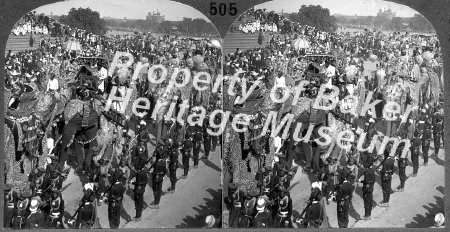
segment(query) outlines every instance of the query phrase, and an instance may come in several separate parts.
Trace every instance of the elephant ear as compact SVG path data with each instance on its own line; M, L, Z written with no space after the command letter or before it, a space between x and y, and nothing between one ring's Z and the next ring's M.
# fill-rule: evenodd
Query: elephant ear
M74 100L69 101L64 111L65 124L67 125L70 120L77 114L82 112L84 104L84 102L80 100L76 99L72 99Z
M11 94L12 96L10 89L5 88L4 91L4 98L5 104L4 104L6 107L6 109L8 105L10 100Z

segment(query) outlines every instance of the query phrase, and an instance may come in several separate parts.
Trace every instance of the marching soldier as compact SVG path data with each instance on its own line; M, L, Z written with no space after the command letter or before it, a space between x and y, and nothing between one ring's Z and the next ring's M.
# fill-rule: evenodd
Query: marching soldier
M411 176L415 177L417 175L419 167L419 163L420 149L422 142L419 136L419 132L417 130L414 134L414 137L411 142L411 160L413 164L413 173Z
M30 175L29 174L28 180L30 183L30 187L32 191L31 195L32 194L34 196L36 195L38 190L40 190L42 193L42 185L44 181L44 176L45 170L42 168L35 168Z
M203 128L203 137L204 155L200 158L203 159L208 159L209 153L211 150L212 141L212 137L208 132L207 133L208 129L212 129L209 123L209 115L206 117L205 117L202 128Z
M398 170L400 181L400 186L397 190L398 192L402 192L404 191L405 183L407 178L406 173L406 168L408 160L406 156L404 158L402 155L403 150L404 146L404 143L401 143L398 147L396 153L396 159L398 159L398 166L399 172Z
M408 123L407 121L407 125L406 128L407 126L406 138L411 140L413 137L414 133L416 129L416 127L414 123L414 120L413 119L409 119Z
M269 194L276 184L276 179L274 175L271 167L265 167L266 171L265 175L262 181L262 194L263 194L269 197Z
M102 196L106 194L107 187L109 184L109 177L111 176L110 169L111 167L108 160L101 159L97 162L101 165L97 172L94 176L92 180L92 182L98 182L98 191L97 196L100 200L99 201L99 205L103 201Z
M194 132L194 127L190 126L189 126L186 131L185 135L185 139L182 147L180 151L181 151L182 155L182 160L184 173L182 177L181 178L183 179L187 177L189 170L189 163L190 159L191 151L193 148L193 142L195 131Z
M335 186L339 183L338 178L339 174L338 171L337 158L334 158L330 156L330 157L327 158L328 164L324 173L326 184L327 203L329 203L329 198L334 190L334 186Z
M135 150L135 154L133 157L133 162L135 166L137 163L146 162L148 158L147 144L145 140L141 139L139 142L139 144L136 148Z
M123 181L125 178L122 172L118 171L114 173L109 191L107 192L108 210L108 216L109 224L111 229L116 229L119 227L120 223L120 217L122 206L122 202L123 196L126 190L124 186Z
M221 139L220 139L222 135L221 134L218 136L211 136L212 142L212 151L215 151L216 149L217 144L221 145ZM214 124L216 125L220 125L221 123L221 116L218 114L217 114L214 119ZM213 128L212 131L217 132L219 131L219 128Z
M422 149L424 162L424 166L427 166L428 164L429 150L431 142L432 136L431 125L428 125L424 131L422 138Z
M95 211L95 207L94 203L95 199L95 193L93 189L93 185L91 184L86 184L84 194L82 199L80 203L79 210L78 214L76 215L77 217L75 225L75 228L82 229L91 229L94 225L96 218Z
M45 227L45 222L43 213L39 210L39 204L38 200L35 199L31 200L29 211L30 209L30 213L25 220L25 224L24 228L27 229L41 229Z
M26 215L28 212L28 207L30 202L29 197L30 197L29 192L25 191L26 192L21 192L21 194L19 194L19 197L12 222L12 228L15 229L23 229L24 227L24 222Z
M391 186L392 177L394 168L394 159L391 157L387 157L384 161L381 172L382 189L383 195L383 201L379 203L379 206L384 207L389 207L389 203L390 195L392 191Z
M238 228L238 227L240 223L239 222L242 206L243 197L243 193L238 187L235 183L230 183L228 187L229 191L230 191L229 196L230 201L231 199L232 206L231 204L230 222L229 224L231 228Z
M426 127L427 122L428 124L429 118L427 114L425 109L422 109L419 117L417 122L417 126L416 128L419 132L421 135Z
M357 168L355 164L355 159L354 157L350 157L348 160L347 166L343 167L338 170L340 183L341 182L345 180L346 180L350 182L352 186L352 190L350 196L350 201L352 198L352 196L356 186L357 172Z
M8 184L5 185L4 194L5 192L4 201L4 227L6 228L10 228L11 226L14 213L17 207L16 202L17 204L17 197L18 199L17 193L12 187L12 185Z
M346 228L348 227L349 219L349 214L350 202L352 191L352 185L350 181L344 180L342 184L338 187L338 189L336 197L337 207L337 212L338 222L339 228Z
M243 207L241 212L240 223L239 227L242 228L250 228L251 226L251 221L252 221L255 214L255 210L257 197L259 195L259 191L255 190L247 191L245 195L246 198L244 202Z
M173 146L173 141L170 139L168 139L168 148L169 168L169 175L171 183L171 187L170 187L166 190L170 193L172 193L175 191L176 181L177 183L176 171L178 167L178 161L179 151L177 147L178 146Z
M322 192L320 186L320 184L316 185L319 182L316 182L312 184L312 188L311 195L309 199L309 202L307 206L303 212L305 215L304 219L302 223L306 228L320 228L327 216L326 215L325 216L323 211L324 207L322 199L323 197ZM300 219L297 222L297 223L301 222Z
M167 173L165 157L167 155L164 153L158 154L157 152L156 159L155 163L156 161L152 175L152 186L154 198L154 200L150 205L149 207L155 209L159 208L159 204L162 192L162 186L164 177Z
M193 167L194 169L198 168L199 159L199 155L201 147L201 143L204 142L203 139L203 127L198 125L195 125L194 128L193 143L193 157L194 165Z
M136 216L133 218L137 221L141 221L142 212L144 205L144 198L145 188L147 184L148 181L147 176L147 172L148 170L146 169L144 164L143 163L141 164L137 164L136 169L135 177L135 181L131 183L134 185L134 198L135 202ZM135 176L131 176L131 180L133 177Z
M292 214L292 200L290 196L289 197L289 192L286 188L282 187L280 187L280 191L277 204L278 208L278 213L276 217L276 222L275 227L278 228L287 228L287 227L291 228L292 226L291 218Z
M373 207L372 203L373 201L373 194L375 179L375 170L373 166L374 160L370 155L366 160L365 165L365 169L362 174L365 178L359 182L363 183L362 191L363 193L364 206L365 210L365 214L363 217L364 220L370 220L371 216L371 212Z
M440 148L441 135L443 139L444 132L443 134L443 126L442 117L440 116L438 116L437 120L437 124L435 125L433 129L434 147L434 154L437 155L438 155Z
M46 174L46 177L52 177L53 172L57 172L61 171L60 169L60 165L58 163L58 157L56 156L49 156L51 157L47 157L47 165L45 170Z
M52 188L52 195L50 207L49 221L48 224L49 228L55 229L64 228L63 222L62 219L65 211L64 210L64 200L62 199L60 191L58 189L54 188L53 190Z
M257 211L252 223L253 227L260 228L265 228L269 227L273 224L272 221L272 215L270 211L266 207L269 201L267 197L263 195L258 198L256 208Z
M125 180L129 180L130 174L130 169L127 164L128 163L126 159L124 158L126 157L122 157L122 159L121 159L119 164L118 169L119 170L122 172ZM124 186L126 186L125 184L124 182Z

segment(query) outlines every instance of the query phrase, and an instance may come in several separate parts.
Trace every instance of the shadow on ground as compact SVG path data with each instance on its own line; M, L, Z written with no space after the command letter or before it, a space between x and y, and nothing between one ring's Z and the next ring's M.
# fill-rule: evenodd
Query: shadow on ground
M174 228L203 228L205 225L205 220L208 215L213 215L216 219L216 225L222 225L219 221L221 217L221 213L222 209L221 204L221 199L222 193L221 189L214 190L210 188L206 190L212 197L208 199L204 197L205 203L194 208L197 214L193 215L187 216L183 219L183 223Z
M435 203L431 203L423 206L428 212L424 215L421 215L417 214L414 218L413 216L413 221L412 221L404 226L407 228L428 228L433 226L434 222L434 218L437 213L444 213L444 198L442 197L435 196ZM443 194L444 194L444 189L446 189L442 186L438 186L440 187L436 187L437 190Z

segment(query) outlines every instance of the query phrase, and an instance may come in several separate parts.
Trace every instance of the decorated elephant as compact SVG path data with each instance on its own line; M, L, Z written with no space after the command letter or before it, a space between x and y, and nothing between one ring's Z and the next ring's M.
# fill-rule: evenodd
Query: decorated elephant
M39 142L44 137L46 132L52 127L55 117L62 114L64 108L65 100L71 94L69 90L63 91L58 100L53 94L49 93L40 92L34 84L24 84L23 89L24 91L21 93L19 98L14 100L14 107L8 107L5 116L5 124L12 132L14 140L14 151L16 160L25 159L21 157L24 155L27 157L27 161L30 165L26 165L26 170L31 169L31 159L40 155L42 151ZM5 90L5 101L10 102L13 97L9 90Z
M85 99L85 101L78 99L71 99L65 107L64 114L65 124L61 140L61 146L60 157L59 161L62 168L67 160L67 151L69 146L74 143L75 150L78 160L78 170L84 169L85 170L90 167L90 161L92 160L93 152L98 146L96 138L97 138L99 129L99 118L101 113L102 107L101 103L97 100L91 100Z
M240 113L251 115L250 129L244 133L245 141L249 143L242 146L242 137L230 126L227 127L225 133L225 143L224 152L227 156L226 161L230 167L233 167L233 177L235 182L247 185L255 185L254 176L260 165L271 166L275 155L274 144L274 138L267 134L262 134L264 125L266 125L270 112L277 112L276 121L278 127L285 115L292 114L293 118L289 131L292 136L298 123L302 123L298 134L303 133L310 125L314 125L315 129L311 139L318 137L317 131L321 127L327 125L327 112L323 110L313 108L314 103L313 99L302 97L299 98L297 104L292 105L295 93L295 89L290 89L288 99L282 103L273 102L270 96L270 91L262 84L256 88L243 104L235 105L236 101L236 97L224 95L224 109L233 111L235 114ZM254 154L245 160L242 159L242 149L247 149L247 145L250 145ZM224 90L228 89L229 83L224 82ZM248 173L248 165L252 167Z

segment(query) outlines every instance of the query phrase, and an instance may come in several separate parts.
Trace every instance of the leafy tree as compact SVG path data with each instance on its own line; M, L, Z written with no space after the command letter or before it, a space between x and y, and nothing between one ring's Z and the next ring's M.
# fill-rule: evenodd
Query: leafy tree
M434 28L433 27L423 15L419 14L415 14L414 16L410 18L409 23L409 27L413 30L423 32L434 32Z
M65 24L69 26L74 27L85 30L90 33L102 35L106 33L107 30L106 25L104 20L100 18L99 12L91 10L90 8L80 8L76 9L72 7L68 14L61 16L60 21Z
M307 6L303 4L297 13L292 13L289 17L292 21L297 22L303 25L313 26L318 29L323 31L334 32L337 28L337 21L335 17L330 15L330 10L319 5L311 5Z
M404 28L403 24L402 23L402 19L399 17L393 17L390 23L391 30L392 29L397 30L400 30Z

